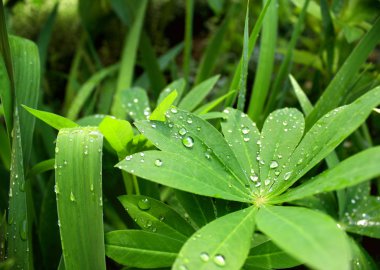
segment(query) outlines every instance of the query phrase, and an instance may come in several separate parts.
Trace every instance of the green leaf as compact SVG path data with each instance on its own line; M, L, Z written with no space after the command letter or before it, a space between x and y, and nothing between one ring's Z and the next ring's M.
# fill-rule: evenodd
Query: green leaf
M259 146L257 143L260 138L260 133L255 124L248 116L240 111L230 108L226 108L224 112L227 118L224 122L221 123L223 133L226 140L229 144L235 155L240 163L242 168L249 174L250 179L253 183L250 185L255 185L258 179L259 169L259 164L256 158L259 151Z
M11 133L13 122L13 109L12 100L13 100L11 88L11 84L6 67L6 65L3 59L3 56L0 55L0 96L1 102L4 112L3 112L6 125L7 129L8 139L9 142L11 139Z
M366 34L355 48L334 77L318 101L313 110L306 120L306 124L307 130L322 116L334 108L340 105L347 96L351 88L349 86L361 66L366 60L368 56L373 50L380 40L380 35L377 34L380 32L380 18L378 18L373 25L370 31L366 33Z
M113 149L117 152L119 157L123 157L127 154L126 149L128 143L132 140L134 135L132 127L128 121L116 119L108 116L103 119L99 126L99 129L110 144Z
M277 269L288 268L296 266L300 264L300 263L281 249L277 246L271 241L268 241L263 243L252 248L250 252L246 261L245 262L244 269L253 269L256 267L261 267L267 269Z
M38 163L32 167L28 174L28 178L30 178L34 177L39 174L52 170L54 170L55 159L53 158L54 159L50 159L42 161Z
M292 75L289 75L290 80L297 98L305 115L308 116L313 109L313 106L304 92L298 83Z
M69 128L78 127L78 124L69 119L59 115L52 113L34 109L24 105L21 105L22 107L37 118L41 120L50 126L58 130L62 128Z
M157 233L135 230L124 230L122 231L114 231L106 234L106 255L118 263L134 267L145 268L153 268L170 266L174 261L183 243L182 241L165 236Z
M205 104L194 110L194 113L199 115L203 115L207 113L216 107L229 97L233 95L235 92L232 91L216 99Z
M161 92L157 101L157 105L158 104L162 103L165 98L174 91L176 91L178 95L177 98L173 104L175 105L177 104L185 89L186 83L184 79L182 78L177 80L176 80L171 83L162 90L164 91Z
M154 232L165 235L169 237L185 241L188 237L194 233L194 229L188 222L169 206L155 199L139 195L125 195L119 197L119 200L130 215L143 230Z
M191 219L198 227L202 227L216 218L213 201L211 197L200 196L192 193L184 192L179 190L175 190L175 194L177 199L185 210Z
M149 117L150 120L165 121L165 115L166 111L170 108L176 99L178 94L176 90L173 90L160 102Z
M352 269L355 270L370 270L375 269L377 268L376 264L373 259L369 256L365 249L357 243L354 239L350 238L350 243L353 256L352 263Z
M275 202L278 203L289 201L296 200L316 194L336 190L355 185L364 181L371 179L380 175L380 168L379 164L380 156L380 147L373 147L348 158L340 163L336 166L305 182L301 185L275 198Z
M297 146L303 134L305 125L303 115L297 109L289 108L286 108L277 110L270 114L265 121L261 134L259 143L260 149L258 157L260 168L259 180L261 184L260 189L269 190L272 185L277 181L277 177L281 172L288 159L292 154L294 150Z
M273 242L296 259L315 269L333 269L337 270L344 269L350 269L350 247L344 232L339 229L334 220L325 214L304 208L298 207L268 206L259 209L256 218L257 225L260 230L271 238Z
M11 147L9 142L9 138L4 127L1 124L0 126L0 150L1 148L0 155L0 159L2 162L2 163L6 170L8 170L10 169L11 157Z
M283 192L325 157L347 137L351 133L361 125L371 112L373 108L380 104L380 87L376 87L356 100L352 103L335 109L327 114L317 121L314 125L306 134L289 159L278 178L281 179L274 184L272 195L279 194Z
M128 89L132 86L133 77L135 64L140 36L143 28L143 24L148 1L146 0L141 1L137 10L135 19L126 38L122 54L122 58L118 78L116 90L114 97L114 101L112 106L111 111L114 116L123 120L124 116L123 109L121 103L121 94L123 90Z
M181 109L191 111L195 109L205 98L210 92L213 88L218 80L220 76L221 75L216 75L204 81L196 86L192 89L190 91L181 101L178 106Z
M78 118L79 113L83 107L86 101L99 83L107 77L114 73L118 70L119 66L118 64L109 67L105 68L104 68L94 74L81 86L76 95L73 101L72 101L67 113L67 118L74 120Z
M145 90L141 88L137 87L132 88L123 90L121 93L121 103L124 110L133 120L146 120L149 115L151 111L147 94Z
M237 109L241 111L244 111L245 103L245 97L247 90L247 86L248 64L249 60L248 53L248 49L249 51L248 44L248 38L249 16L249 0L247 3L246 15L245 19L244 34L243 42L242 63L241 74L240 78L238 96Z
M58 134L55 152L56 154L56 168L55 175L56 181L55 190L56 194L62 247L65 266L66 270L75 269L106 269L105 264L102 194L102 151L103 137L96 127L61 129Z
M215 220L198 230L185 244L182 248L172 268L173 270L190 269L205 269L209 270L225 268L231 270L237 270L241 269L248 254L252 236L254 229L256 209L251 207L227 215Z

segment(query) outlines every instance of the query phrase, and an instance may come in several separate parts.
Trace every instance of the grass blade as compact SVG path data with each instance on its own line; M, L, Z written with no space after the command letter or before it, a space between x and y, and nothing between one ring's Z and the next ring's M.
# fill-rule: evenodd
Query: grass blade
M185 26L185 36L184 40L185 44L184 46L183 67L183 72L185 80L188 85L190 73L190 68L192 52L192 42L193 22L194 4L194 0L186 0L186 5Z
M249 61L248 54L248 41L249 13L249 0L247 3L246 18L245 17L244 35L243 48L242 57L242 67L240 81L238 97L237 109L241 111L244 111L245 103L245 97L247 89L248 62Z
M56 194L62 247L65 266L66 270L75 269L105 269L105 258L103 228L102 195L102 153L103 135L95 128L90 127L84 128L61 129L57 138L56 151L56 168L55 172L56 182L55 190Z

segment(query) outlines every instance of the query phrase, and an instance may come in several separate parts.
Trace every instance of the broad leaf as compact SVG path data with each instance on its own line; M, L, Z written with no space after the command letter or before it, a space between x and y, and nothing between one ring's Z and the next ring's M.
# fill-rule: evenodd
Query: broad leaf
M300 207L268 206L260 209L257 214L256 219L257 225L260 230L271 238L273 242L296 259L316 269L323 269L345 270L349 269L351 257L349 244L344 232L340 230L334 220L328 216L319 212Z
M118 197L120 201L129 214L140 227L144 230L154 232L165 235L171 238L185 241L190 235L194 233L194 228L183 218L169 206L157 200L145 196L135 195L126 195Z
M165 236L157 233L135 230L125 230L121 231L115 231L107 233L105 238L106 244L106 255L120 264L142 268L154 268L170 266L174 261L183 243L182 241Z
M254 229L256 209L251 207L227 215L215 220L198 230L185 244L182 248L172 268L173 270L190 269L195 269L200 270L205 269L209 270L225 268L231 270L239 270L243 265L250 248L251 239Z
M59 115L52 113L44 111L34 109L24 105L22 105L22 107L37 118L44 122L50 126L58 130L62 128L69 128L78 127L78 124L69 119Z
M380 175L380 168L379 164L380 156L380 147L373 147L348 158L331 169L326 171L314 178L307 181L303 184L295 188L276 198L274 202L278 203L295 200L310 196L318 193L336 190L355 185L359 183Z

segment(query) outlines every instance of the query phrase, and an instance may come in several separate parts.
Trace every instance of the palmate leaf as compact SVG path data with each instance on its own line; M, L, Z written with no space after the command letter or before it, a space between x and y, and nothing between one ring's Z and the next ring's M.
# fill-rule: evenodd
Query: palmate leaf
M267 206L260 209L256 216L256 220L258 228L272 239L274 243L295 258L316 269L324 269L345 270L350 269L350 249L348 240L343 231L338 228L334 220L328 216L319 212L299 207Z
M169 206L157 200L145 196L135 195L127 195L118 197L120 201L129 214L142 229L147 231L156 232L159 234L165 235L171 238L185 241L188 237L194 233L194 228L183 218Z
M256 209L251 207L227 215L215 220L198 230L185 244L182 248L172 268L174 270L190 269L209 270L225 268L231 270L237 270L241 268L249 251L251 240L254 229Z
M380 156L380 147L373 147L348 158L329 170L328 170L312 179L307 181L302 185L283 194L276 198L272 203L279 203L296 200L320 193L336 190L355 185L359 183L380 175L380 168L379 164Z
M180 240L156 233L137 230L123 230L119 231L113 231L106 234L106 255L121 264L141 268L151 268L166 267L172 265L179 251L183 244Z

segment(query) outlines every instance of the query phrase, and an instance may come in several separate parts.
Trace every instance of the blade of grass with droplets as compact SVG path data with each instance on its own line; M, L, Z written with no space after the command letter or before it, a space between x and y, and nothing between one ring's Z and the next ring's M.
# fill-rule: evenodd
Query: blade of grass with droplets
M248 53L248 38L249 16L249 0L247 3L247 7L245 20L244 33L243 44L242 61L242 65L240 81L239 86L238 96L237 109L241 111L244 111L245 103L245 98L247 90L247 86L248 64L249 60Z
M345 61L326 89L318 100L313 110L306 119L306 130L310 129L315 122L322 116L342 103L351 89L349 86L361 66L366 60L369 54L380 41L380 35L378 34L380 31L380 17L375 22L370 30L365 35L349 56Z
M138 46L141 32L143 28L143 23L148 2L147 0L141 0L136 15L135 19L126 38L122 54L121 63L118 78L116 90L113 103L111 109L112 115L123 120L125 117L121 103L121 94L123 90L128 89L132 86L132 82L133 78L135 62L137 54Z
M205 98L211 91L220 77L220 75L216 75L208 79L197 85L189 91L187 95L183 97L178 106L181 109L191 111L195 109Z
M274 243L295 258L313 268L322 270L327 269L345 270L350 269L350 249L347 237L344 232L337 227L336 223L332 218L325 214L305 208L284 206L268 206L260 209L256 216L256 220L258 229L270 237Z
M380 87L377 87L362 96L352 103L335 109L319 119L305 135L285 166L278 178L284 180L276 183L273 187L272 195L278 194L283 192L313 167L330 153L349 135L361 125L371 112L373 108L380 104ZM286 182L285 186L282 183L280 187L276 184Z
M68 110L67 114L67 118L74 120L78 119L78 115L85 103L88 98L94 90L98 84L108 76L109 76L117 71L119 67L117 64L100 70L93 75L81 86L71 104Z
M251 32L249 39L248 48L248 56L250 57L252 54L254 50L256 42L265 16L272 0L268 0L265 4L264 8L261 11L258 19L252 31ZM228 99L226 100L225 107L231 107L233 104L236 98L237 92L239 81L241 77L242 67L242 59L241 59L234 73L232 81L228 92L236 91L235 94Z
M240 270L249 252L252 235L254 231L256 208L250 207L224 216L215 220L198 230L184 245L181 249L179 254L172 268L174 270L180 270L185 268L204 270L218 270L223 267L230 270Z
M22 105L22 107L34 116L47 124L52 127L58 130L62 128L71 128L79 126L78 124L74 122L69 119L53 113L37 110L24 105Z
M75 269L105 269L105 258L103 230L102 193L102 151L103 137L97 128L89 127L83 128L61 129L58 134L55 152L56 152L56 168L55 172L56 182L55 190L56 194L59 220L61 241L65 266L66 270Z
M259 150L259 146L257 143L260 138L260 133L255 124L248 116L240 111L230 108L226 108L224 112L226 116L226 121L221 123L223 133L226 140L229 144L234 152L242 167L246 172L251 180L250 185L256 184L258 180L259 168L259 164L257 158Z
M185 0L185 35L184 40L185 44L184 46L183 67L183 72L186 83L188 84L189 80L191 64L192 48L193 30L193 26L194 4L194 0Z
M137 87L131 87L133 88L123 90L120 94L122 108L128 116L134 120L146 120L149 115L151 111L148 98L147 93L144 89Z
M157 101L157 104L159 104L170 94L174 91L176 91L178 95L176 100L172 103L175 105L177 105L180 98L181 98L186 86L186 81L182 78L174 81L164 88L162 92L161 92Z
M297 109L291 108L284 108L273 112L268 116L264 123L259 142L260 149L258 159L259 157L259 163L260 169L259 180L261 184L260 190L264 190L269 191L272 185L273 185L277 182L277 178L280 174L284 166L302 138L305 125L303 115Z
M161 234L137 230L121 230L119 231L113 231L106 234L106 255L120 264L141 268L149 268L168 267L172 265L183 243L182 241L175 239L169 237Z
M214 207L214 203L212 198L203 196L196 195L191 193L185 192L179 190L175 190L175 196L190 218L198 227L202 227L216 218Z
M131 217L144 230L149 231L168 236L168 237L182 241L186 241L186 239L194 233L194 229L185 219L169 206L157 200L145 196L133 195L126 195L118 197L118 198Z
M341 189L358 184L364 181L369 180L380 175L380 168L379 164L380 156L380 147L374 147L363 151L346 159L331 169L305 182L301 185L281 195L275 199L276 203L296 200L320 193Z
M263 25L260 48L260 51L257 69L248 109L248 114L253 121L257 122L261 116L268 93L271 81L274 64L274 59L277 36L278 15L277 0L272 0L263 21ZM265 3L268 0L264 0Z
M294 267L302 264L289 255L284 251L277 246L271 241L267 241L253 248L252 248L244 265L244 269L255 269L255 267L261 267L265 269L281 269Z
M178 95L176 90L170 92L170 94L165 97L157 106L149 117L149 120L165 121L165 115L166 111L170 108L176 99Z
M309 4L310 0L306 0L303 7L298 19L297 23L294 28L287 50L278 72L276 75L267 103L265 107L265 115L268 115L272 110L276 108L275 104L280 93L284 98L286 91L281 91L284 87L286 81L289 74L292 62L293 54L298 40L301 34L304 24L307 8Z
M213 71L219 57L222 49L222 45L224 44L223 40L226 38L226 34L231 22L236 14L238 10L238 5L234 2L230 8L229 6L228 12L225 18L219 27L215 32L208 42L208 44L200 62L195 81L195 85L196 85L210 77Z

